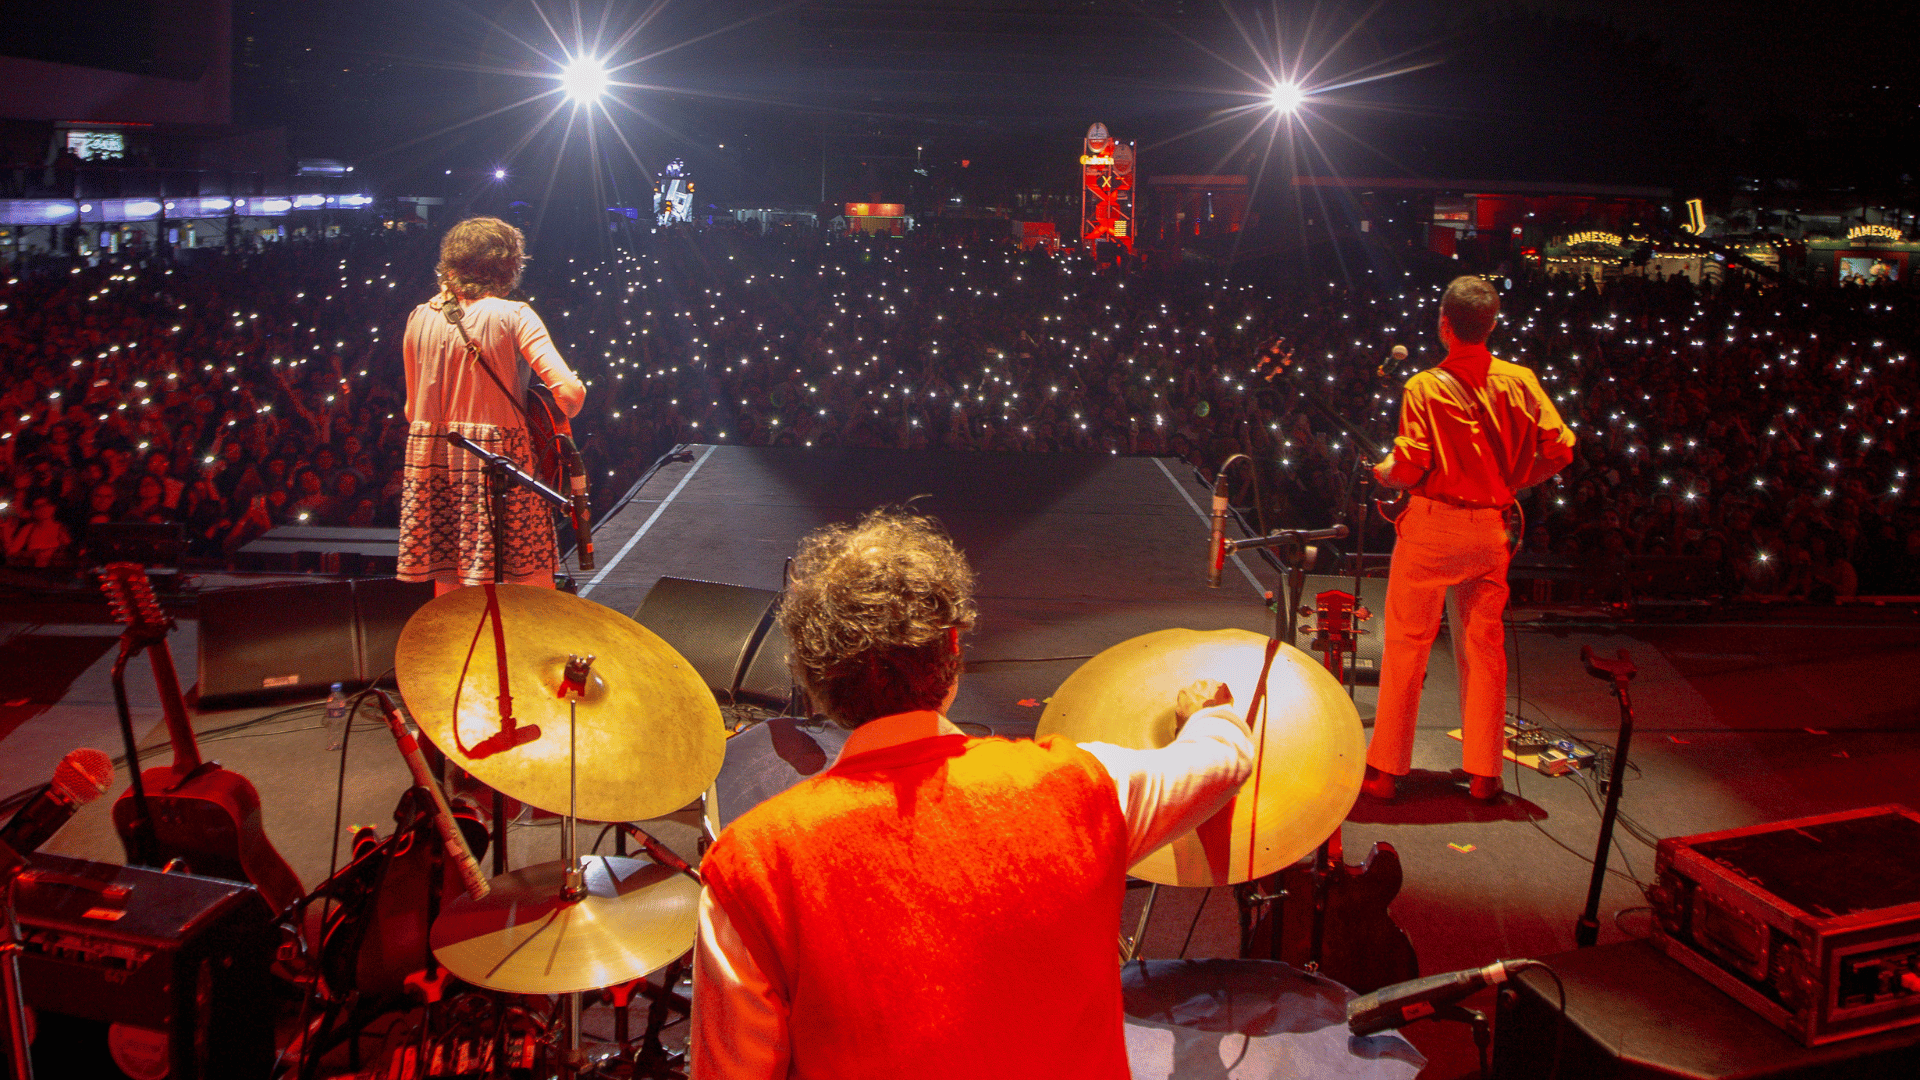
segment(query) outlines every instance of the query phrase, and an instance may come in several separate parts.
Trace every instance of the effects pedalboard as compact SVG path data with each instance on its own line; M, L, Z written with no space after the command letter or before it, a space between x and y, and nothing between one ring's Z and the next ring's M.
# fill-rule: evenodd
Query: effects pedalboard
M1526 720L1514 720L1505 726L1504 758L1548 776L1561 776L1575 771L1594 767L1600 758L1596 751L1570 739L1554 737L1539 725ZM1447 734L1456 740L1463 740L1463 730L1455 728Z

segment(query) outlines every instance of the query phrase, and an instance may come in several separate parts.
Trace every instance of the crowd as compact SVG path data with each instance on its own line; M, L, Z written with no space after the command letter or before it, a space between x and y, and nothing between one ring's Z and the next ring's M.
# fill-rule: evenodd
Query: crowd
M587 409L576 422L602 504L674 443L1174 455L1207 472L1236 450L1261 461L1262 508L1271 523L1322 524L1345 517L1355 459L1391 438L1399 379L1436 359L1436 287L1398 279L1300 283L1195 264L1136 271L997 244L833 237L817 232L723 228L666 230L639 254L535 259L524 285L567 359L588 383ZM0 529L12 565L73 566L88 559L88 534L101 522L180 522L193 558L213 566L275 524L393 524L403 427L399 343L407 312L431 293L432 238L382 233L191 260L22 272L0 288L0 471L10 509ZM1506 315L1492 342L1496 354L1533 367L1581 437L1576 462L1555 482L1525 493L1525 549L1615 570L1647 557L1693 557L1707 591L1824 599L1862 593L1920 594L1920 516L1905 486L1919 443L1911 294L1900 288L1825 292L1626 277L1599 288L1552 278L1501 279ZM1293 362L1270 380L1254 369L1276 339ZM1375 371L1395 343L1414 350L1404 370L1382 377Z

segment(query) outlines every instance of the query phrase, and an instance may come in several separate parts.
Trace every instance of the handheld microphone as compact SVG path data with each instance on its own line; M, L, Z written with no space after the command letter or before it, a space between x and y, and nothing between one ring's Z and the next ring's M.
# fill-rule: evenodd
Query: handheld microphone
M1431 1015L1441 1006L1463 999L1481 988L1505 982L1514 971L1534 963L1530 960L1510 959L1498 961L1484 967L1431 976L1394 985L1354 999L1347 1005L1347 1020L1351 1035L1366 1036Z
M1226 543L1224 527L1228 507L1227 474L1224 466L1217 476L1213 492L1208 570L1208 587L1218 589L1226 555Z
M376 689L375 693L386 721L416 784L428 791L433 803L435 824L449 857L453 860L469 896L476 900L483 899L490 894L490 885L467 846L442 790L429 771L416 739L407 728L392 700L383 690Z
M1377 369L1377 375L1381 378L1390 378L1396 366L1408 357L1408 349L1403 345L1395 345L1390 350L1389 359L1381 364Z
M580 570L584 572L593 571L595 567L590 519L591 515L586 470L576 444L570 436L561 436L561 444L567 457L572 519L576 537L576 550Z
M21 857L39 848L75 815L79 807L100 797L111 787L114 773L112 761L105 753L91 748L77 748L65 756L58 765L48 787L25 804L0 830L0 841Z

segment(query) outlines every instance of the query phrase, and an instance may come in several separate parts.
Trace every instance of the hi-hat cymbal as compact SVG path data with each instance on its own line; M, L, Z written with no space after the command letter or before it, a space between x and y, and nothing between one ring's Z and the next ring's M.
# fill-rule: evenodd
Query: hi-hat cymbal
M505 794L557 815L569 814L569 698L559 694L569 654L594 656L585 693L578 700L576 817L597 821L629 821L655 817L680 809L701 793L719 772L726 735L715 699L691 664L655 634L616 611L556 590L507 584L460 588L435 599L415 613L402 631L395 654L399 686L420 729L455 765ZM519 740L502 738L502 672Z
M1275 872L1310 852L1338 828L1357 799L1364 769L1365 742L1357 712L1338 681L1321 665L1290 645L1279 645L1267 678L1266 708L1248 719L1256 741L1256 768L1234 799L1211 819L1144 858L1129 871L1135 876L1164 885L1203 887L1244 882ZM1053 695L1038 724L1037 735L1061 734L1077 742L1105 742L1128 748L1156 748L1171 742L1175 733L1174 705L1179 691L1200 678L1227 683L1238 709L1249 708L1270 639L1244 630L1199 631L1168 629L1136 637L1101 652L1076 670Z
M584 856L581 861L587 893L577 901L562 900L563 862L544 863L494 877L487 897L477 901L464 894L450 902L432 927L430 941L436 959L459 978L486 988L510 993L559 994L606 988L648 975L686 953L696 940L699 883L658 864L620 857Z

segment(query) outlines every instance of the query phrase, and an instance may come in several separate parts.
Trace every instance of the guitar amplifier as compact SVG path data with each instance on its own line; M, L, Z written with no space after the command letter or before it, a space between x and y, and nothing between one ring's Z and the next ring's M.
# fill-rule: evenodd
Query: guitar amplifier
M1663 951L1808 1046L1920 1023L1920 814L1904 806L1888 805L1661 841L1657 846L1654 887L1655 941Z
M274 1058L270 964L277 939L265 904L252 885L36 853L19 879L16 896L23 943L19 964L27 1003L36 1011L38 1032L33 1051L38 1076L167 1076L172 1080L268 1075Z

